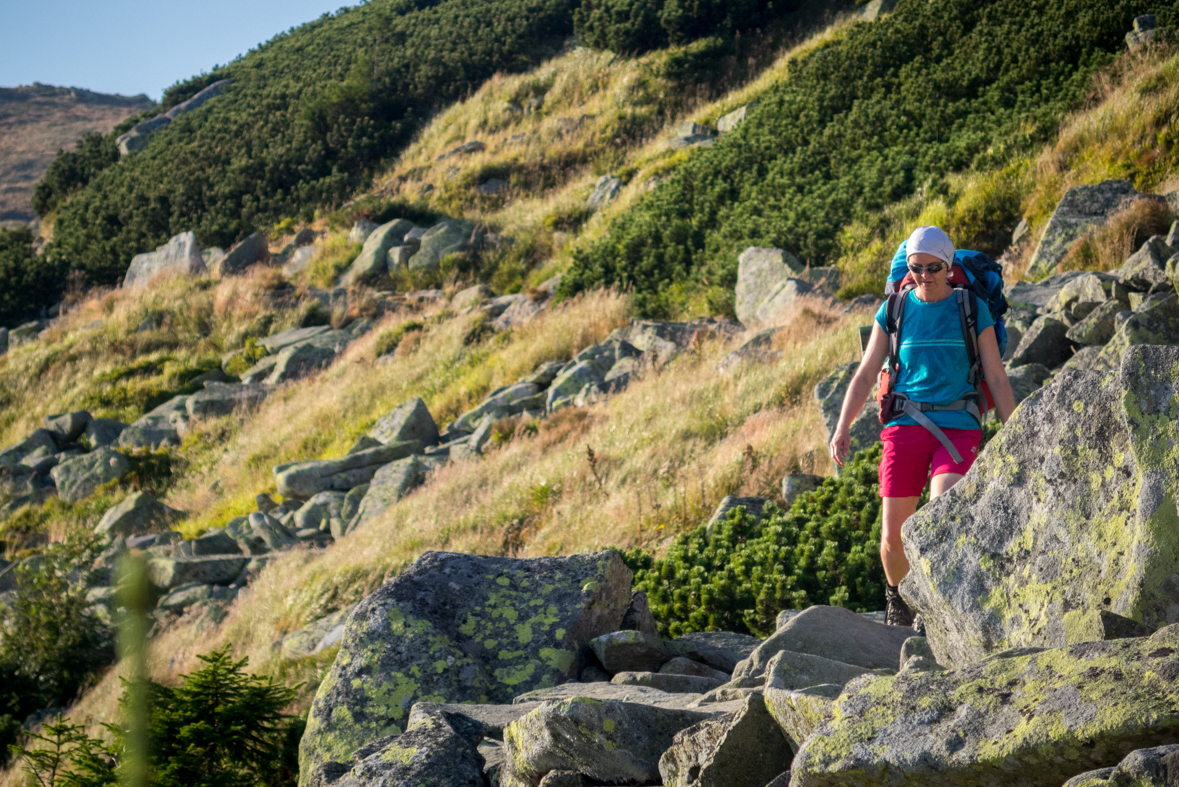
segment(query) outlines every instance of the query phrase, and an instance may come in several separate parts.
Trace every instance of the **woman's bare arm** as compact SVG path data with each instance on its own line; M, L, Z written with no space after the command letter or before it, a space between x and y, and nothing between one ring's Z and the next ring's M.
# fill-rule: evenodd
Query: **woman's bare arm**
M872 390L876 376L881 368L888 353L888 335L874 320L872 334L862 360L849 386L843 402L840 418L829 446L830 456L838 466L842 466L850 446L850 425L858 414Z
M978 338L978 344L983 373L993 398L1001 422L1006 423L1015 408L1014 395L999 352L994 327L988 327Z

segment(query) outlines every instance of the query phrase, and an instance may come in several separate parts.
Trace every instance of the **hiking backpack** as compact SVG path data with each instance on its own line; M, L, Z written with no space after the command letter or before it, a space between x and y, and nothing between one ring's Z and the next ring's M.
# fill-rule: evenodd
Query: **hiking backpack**
M993 399L983 376L977 340L977 309L974 297L986 302L992 314L1000 355L1006 352L1007 336L1002 318L1008 307L1003 291L1002 269L994 260L980 252L960 250L955 253L948 280L958 304L960 320L969 363L968 382L976 391L947 406L915 402L895 390L900 368L900 337L907 294L917 285L908 269L904 242L893 259L892 273L886 285L886 332L889 338L889 354L881 373L877 398L880 409L879 420L884 425L901 416L908 415L933 434L948 451L956 463L961 463L962 457L943 432L925 413L935 411L962 410L970 413L981 426L987 412L994 407ZM893 278L898 272L898 258L905 273L898 279Z

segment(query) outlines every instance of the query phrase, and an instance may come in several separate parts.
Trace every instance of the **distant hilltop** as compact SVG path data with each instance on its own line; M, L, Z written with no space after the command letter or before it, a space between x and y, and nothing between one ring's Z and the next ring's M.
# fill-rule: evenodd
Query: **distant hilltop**
M128 96L101 93L75 87L63 87L34 83L16 87L0 87L0 225L28 223L33 220L32 197L34 185L43 175L59 149L71 149L78 138L89 132L107 133L123 120L156 105L147 95Z

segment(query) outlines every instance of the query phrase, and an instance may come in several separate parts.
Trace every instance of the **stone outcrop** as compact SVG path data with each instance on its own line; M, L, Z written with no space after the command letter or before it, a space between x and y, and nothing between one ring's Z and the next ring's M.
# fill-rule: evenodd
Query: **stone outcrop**
M1171 744L1133 751L1116 766L1090 771L1074 777L1065 783L1062 787L1168 787L1179 783L1179 744Z
M174 237L154 251L135 255L132 259L123 280L123 287L128 288L144 288L152 278L158 275L201 275L206 273L205 261L198 247L194 232L184 232Z
M151 494L142 491L133 493L107 511L95 528L95 533L122 536L142 535L168 529L183 517L182 512L173 509L160 502Z
M320 784L327 783L340 787L381 787L397 785L428 787L483 787L485 782L483 774L484 760L472 742L459 734L440 716L433 715L422 718L403 734L374 741L355 752L351 769L331 763L335 767L323 768L316 775Z
M307 499L318 493L328 491L347 491L357 486L371 482L377 471L383 466L421 451L422 445L416 441L394 443L360 451L335 460L316 460L278 465L273 469L279 493L285 497Z
M230 84L230 79L223 79L213 83L185 101L171 108L164 113L136 125L129 131L116 138L116 144L122 156L146 147L149 135L168 125L180 114L197 109L210 99L220 95Z
M233 246L228 252L215 266L211 266L211 272L215 275L224 277L243 274L252 266L257 263L264 262L270 257L266 239L260 232L254 232Z
M102 447L88 454L77 455L54 466L50 473L57 487L58 496L63 500L70 503L77 502L91 495L101 486L107 483L121 479L131 471L131 464L124 455L108 447Z
M799 278L805 268L790 252L779 249L749 247L738 257L738 277L735 294L736 302L735 306L737 319L746 327L771 320L784 310L790 307L797 296L811 294L813 286Z
M671 745L660 759L659 770L664 787L763 787L780 774L788 770L793 756L782 730L768 711L761 696L755 694L746 698L740 710L730 718L705 720L676 734Z
M364 599L350 616L336 662L318 690L300 748L301 773L307 774L327 761L345 762L358 748L382 736L397 734L405 730L409 709L416 701L507 703L523 692L575 678L581 666L581 648L596 636L616 629L630 601L631 574L616 552L558 558L512 559L428 551L403 573Z
M832 439L839 420L846 392L859 365L859 362L849 362L838 367L833 373L816 384L813 394L819 406L826 429L828 443ZM875 402L875 389L850 426L850 443L849 456L880 441L883 428L879 421L879 408Z
M1032 787L1054 787L1087 770L1116 764L1131 750L1173 742L1179 730L1179 626L1169 626L1149 638L1087 643L1046 651L1015 649L951 671L910 672L893 677L862 677L848 685L834 705L833 713L800 748L792 766L791 787L825 787L829 785L931 785L962 784Z
M473 242L477 238L475 226L467 221L449 219L433 226L421 237L420 246L408 261L409 269L415 271L437 271L442 259L452 253L468 250Z
M1132 346L1114 373L1064 372L1022 405L953 492L934 500L906 523L902 536L913 569L902 585L903 596L923 615L937 660L945 666L963 666L1010 647L1054 647L1101 638L1100 611L1105 610L1157 627L1179 621L1179 585L1174 576L1179 561L1179 534L1175 528L1176 462L1179 455L1177 426L1179 347Z
M350 286L356 284L372 284L386 271L389 251L395 246L399 246L408 232L414 228L414 224L406 219L396 219L375 228L366 236L362 250L340 280L341 286Z
M623 185L620 178L607 174L601 176L596 183L594 190L588 198L586 204L592 208L599 208L616 198Z

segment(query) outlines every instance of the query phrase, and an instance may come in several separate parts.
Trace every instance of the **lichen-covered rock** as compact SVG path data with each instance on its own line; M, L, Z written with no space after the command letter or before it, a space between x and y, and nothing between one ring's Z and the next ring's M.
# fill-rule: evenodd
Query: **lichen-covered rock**
M439 716L426 716L402 735L383 738L359 749L354 755L355 764L348 773L334 782L335 787L484 787L483 767L485 762L474 744L465 739Z
M1117 272L1126 285L1139 290L1145 291L1157 286L1163 286L1170 283L1166 272L1166 262L1172 252L1163 236L1153 236L1145 242L1143 246L1129 258Z
M36 429L25 439L0 450L0 465L17 466L27 457L38 453L45 454L55 454L59 449L52 433L45 429Z
M834 710L834 701L843 692L843 686L838 684L821 684L800 689L789 689L767 676L767 682L763 690L763 700L766 708L777 723L793 751L797 752L809 736L822 724L829 720Z
M720 678L657 672L625 671L614 675L611 682L617 685L634 685L652 688L670 693L680 693L703 694L717 688L727 682L728 676Z
M1114 333L1116 315L1126 309L1126 304L1116 300L1111 300L1103 303L1085 317L1082 321L1070 328L1066 334L1066 338L1073 343L1084 346L1103 345L1111 339Z
M795 690L817 685L829 684L844 685L855 678L873 671L864 667L845 663L811 654L788 651L781 651L774 656L767 666L764 675L765 685L772 684L782 689Z
M415 441L395 443L361 451L335 460L316 460L279 465L274 468L278 492L285 497L307 499L318 493L326 491L347 491L357 486L371 482L379 467L422 451L422 445Z
M1149 638L1083 643L1060 649L1029 652L1017 649L952 671L912 672L893 677L861 678L849 684L836 702L833 714L802 746L792 766L792 787L825 787L829 785L913 785L979 784L1056 787L1079 772L1115 764L1130 750L1172 742L1179 731L1179 626L1172 625Z
M331 364L337 354L334 348L318 346L312 342L307 342L285 348L273 357L273 362L270 366L270 371L264 382L270 385L301 379ZM256 379L258 375L250 375L251 379Z
M469 740L476 742L485 738L489 738L502 741L504 729L515 721L538 707L541 703L526 703L502 705L460 704L452 704L419 702L412 706L407 723L411 727L427 716L441 715L454 730Z
M538 787L543 777L551 771L576 771L604 784L650 783L659 781L659 758L671 744L676 733L707 718L706 714L685 710L672 710L625 702L603 702L580 697L558 702L546 703L513 723L505 730L504 739L507 756L503 785L507 787Z
M1118 368L1126 351L1134 345L1179 345L1179 298L1175 294L1151 296L1151 300L1143 304L1140 310L1135 312L1116 328L1113 337L1092 362L1090 368L1095 371L1111 371Z
M735 306L737 319L746 326L771 319L781 310L789 305L796 295L811 291L811 285L796 278L805 268L792 253L781 249L749 247L738 258L738 277L735 292Z
M1179 484L1179 348L1135 346L1126 353L1117 373L1074 372L1061 374L1022 405L951 494L936 499L905 523L902 539L913 570L902 584L902 594L922 616L938 662L952 668L1016 646L1054 647L1101 638L1100 612L1105 609L1155 627L1179 621L1179 534L1174 506Z
M101 447L90 453L79 455L61 462L51 469L50 474L56 484L59 497L66 502L72 503L77 502L91 495L102 485L123 478L131 471L130 463L124 455L108 447Z
M672 657L666 651L661 640L641 631L626 630L610 632L594 639L588 644L601 665L611 674L627 671L634 672L655 672Z
M519 693L572 680L581 668L581 648L592 638L616 628L629 602L631 574L615 551L555 558L515 559L428 551L405 572L364 599L349 618L339 656L317 692L300 749L301 773L309 773L319 764L344 757L371 740L403 731L410 707L417 701L508 703Z
M742 709L730 719L707 720L676 734L670 747L660 758L659 769L665 787L763 787L778 775L788 770L792 759L792 751L781 729L767 709L760 695L752 695L745 700Z
M326 530L333 518L340 519L346 497L346 493L335 491L319 492L313 496L295 512L292 522L293 529L297 531L312 528L319 530Z
M91 420L87 423L83 434L91 449L115 444L128 425L113 419L96 418Z
M351 286L355 284L371 284L385 272L389 248L399 244L407 233L414 228L413 223L405 219L396 219L377 227L366 235L361 252L341 278L341 286Z
M403 403L379 418L367 435L386 445L399 442L418 441L424 447L436 445L439 441L439 434L437 426L424 401L419 396Z
M1172 744L1137 750L1128 755L1116 766L1083 773L1068 780L1062 787L1173 787L1179 783L1179 745Z
M1069 325L1054 316L1046 315L1038 318L1021 338L1020 342L1010 362L1013 367L1034 363L1050 368L1058 366L1066 361L1072 354L1072 346L1067 337Z
M642 632L653 637L658 637L658 626L650 610L647 596L644 591L636 590L632 592L631 602L623 618L621 628L627 630L634 630Z
M419 249L409 260L408 267L415 271L430 271L438 269L441 260L451 253L468 250L472 241L477 239L475 226L468 222L455 219L447 219L433 226L422 235Z
M682 656L709 666L726 673L731 674L738 664L751 656L756 649L762 644L761 640L750 635L724 631L720 632L699 632L687 634L665 643L665 648L669 655Z
M284 658L293 659L313 655L338 642L339 638L332 639L331 634L344 625L354 606L352 605L313 622L302 628L284 637L279 644L279 650Z
M733 672L734 679L762 676L773 658L782 651L814 655L833 661L869 669L895 669L903 643L913 632L907 627L885 625L874 622L844 608L815 605L794 616L758 647L749 658L737 665Z
M123 537L158 532L168 529L183 517L183 513L167 506L148 493L140 491L132 493L106 512L94 530L98 534L111 534Z

